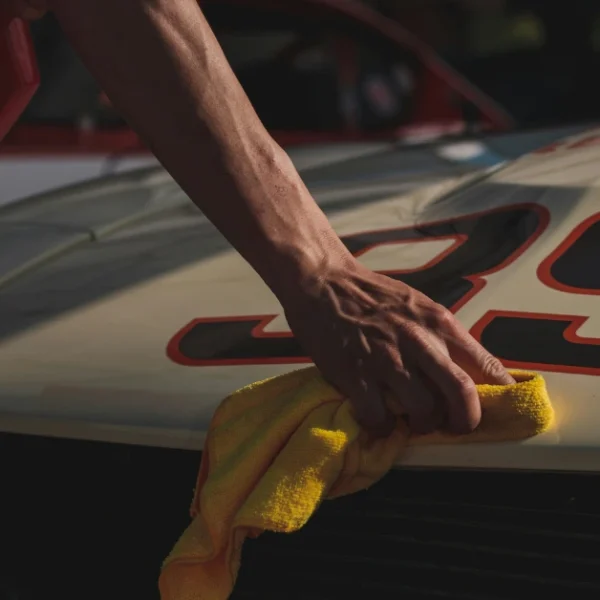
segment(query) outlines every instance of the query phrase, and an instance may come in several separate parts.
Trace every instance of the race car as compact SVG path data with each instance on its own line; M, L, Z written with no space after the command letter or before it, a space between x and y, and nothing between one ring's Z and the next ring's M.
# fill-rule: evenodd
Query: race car
M304 529L293 535L267 534L246 543L234 598L335 600L359 593L368 598L513 600L557 593L570 598L596 598L600 590L600 460L598 384L600 369L600 281L597 258L600 254L600 128L532 134L508 134L394 148L303 170L303 178L349 248L368 266L413 285L453 311L474 336L509 367L538 371L544 376L557 417L550 431L526 441L490 444L414 447L401 456L393 472L368 491L325 503ZM156 598L159 566L188 522L188 511L207 428L217 404L238 387L310 363L287 327L277 301L259 278L161 169L153 167L50 193L0 209L0 445L3 457L0 508L0 598Z
M395 23L356 0L297 0L279 3L272 0L202 0L202 7L230 62L264 124L279 143L287 148L327 143L338 146L352 142L357 150L396 141L461 133L469 129L499 131L511 129L513 122L507 112L447 65L428 47ZM18 123L0 143L0 177L3 181L0 202L7 202L73 182L156 163L152 155L112 108L65 38L52 15L32 26L42 84Z

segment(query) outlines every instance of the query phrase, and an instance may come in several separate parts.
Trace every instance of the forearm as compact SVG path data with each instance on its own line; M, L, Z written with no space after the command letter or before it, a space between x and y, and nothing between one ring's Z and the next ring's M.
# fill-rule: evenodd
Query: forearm
M346 260L346 252L327 220L305 188L290 160L263 127L226 60L195 0L53 0L53 8L69 38L112 101L190 197L277 293L291 281L312 274L332 261Z

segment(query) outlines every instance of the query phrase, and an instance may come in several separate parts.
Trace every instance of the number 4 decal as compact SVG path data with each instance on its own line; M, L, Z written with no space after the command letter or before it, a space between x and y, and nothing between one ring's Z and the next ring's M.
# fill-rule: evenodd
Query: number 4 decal
M587 317L580 316L502 311L489 311L471 330L472 335L509 367L593 375L600 375L600 339L580 336L577 330L587 321ZM548 287L573 294L600 295L600 271L596 265L600 254L600 212L585 220L573 230L554 252L541 263L538 269L538 277Z
M577 334L578 329L587 321L587 317L581 317L569 315L554 315L538 313L522 313L506 311L490 311L471 329L471 333L485 347L500 359L507 367L525 369L594 375L600 375L600 339L583 337Z
M547 209L537 205L527 204L487 211L448 220L428 223L417 227L399 228L360 233L344 237L344 243L356 257L375 247L388 244L401 244L438 240L454 240L452 246L420 269L391 271L384 272L389 276L403 281L455 312L485 286L484 276L500 270L511 263L535 241L547 226L549 219ZM254 316L197 319L183 327L168 344L167 353L172 360L182 365L199 366L277 364L310 362L291 333L270 333L264 330L277 315L259 315Z

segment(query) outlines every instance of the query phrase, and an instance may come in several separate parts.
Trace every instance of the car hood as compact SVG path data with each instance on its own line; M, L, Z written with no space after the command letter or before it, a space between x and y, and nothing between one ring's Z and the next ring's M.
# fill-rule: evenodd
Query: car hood
M154 168L24 202L0 212L1 240L6 246L0 266L0 429L4 431L193 449L201 448L214 409L226 395L245 384L291 370L307 360L289 335L280 307L265 285L163 171ZM521 443L414 448L401 458L404 465L456 467L597 470L600 463L600 409L596 398L600 360L600 279L594 258L600 254L596 218L600 219L600 130L580 134L519 159L485 168L455 158L473 154L473 147L423 149L394 149L306 171L304 178L350 249L368 266L408 281L454 311L475 336L512 367L543 372L558 416L552 431Z

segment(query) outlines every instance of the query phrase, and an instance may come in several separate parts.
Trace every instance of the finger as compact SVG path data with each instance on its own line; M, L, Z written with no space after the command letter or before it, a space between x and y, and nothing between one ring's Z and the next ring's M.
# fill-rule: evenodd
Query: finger
M430 344L416 345L415 357L424 374L441 390L446 406L447 417L449 430L458 434L469 433L479 424L481 417L481 406L476 386L472 378L450 358Z
M354 373L357 380L349 390L349 398L353 406L356 418L363 427L378 437L385 437L390 434L395 425L394 417L387 408L381 386L377 382L377 371L367 366L364 358L355 358L352 367L347 371ZM372 357L372 348L363 331L359 329L354 331L353 341L355 356Z
M416 366L408 370L400 366L389 371L383 382L406 412L410 428L414 433L425 434L433 431L440 426L442 418L442 412L437 405L442 398L436 400L433 390L425 382L422 375Z
M355 372L355 377L348 381L347 390L346 395L352 405L356 419L362 427L377 437L385 437L390 434L394 427L394 419L387 409L381 390L374 380L370 378L365 374L363 369L359 367Z
M453 335L446 340L451 359L462 368L472 379L477 384L485 384L508 385L516 383L514 379L498 359L491 354L457 323L456 329Z

